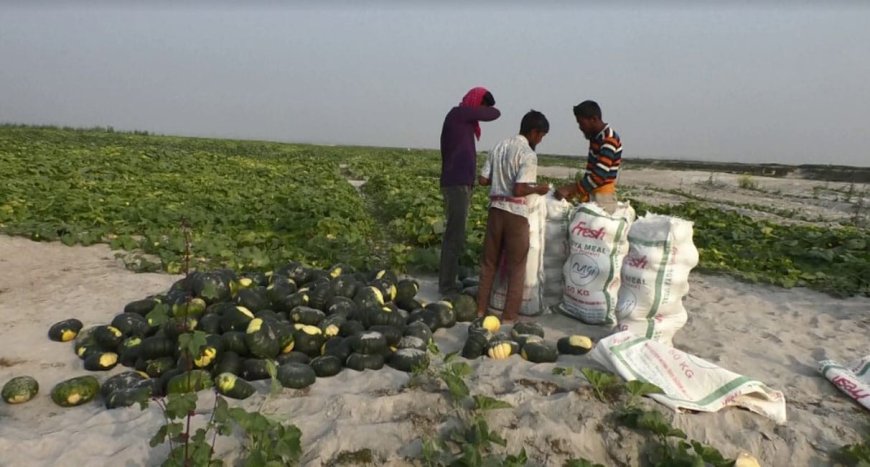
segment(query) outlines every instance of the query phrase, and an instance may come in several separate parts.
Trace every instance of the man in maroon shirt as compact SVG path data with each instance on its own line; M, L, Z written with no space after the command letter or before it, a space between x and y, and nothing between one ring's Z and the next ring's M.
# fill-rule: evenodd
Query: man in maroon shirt
M500 117L500 111L494 107L495 101L491 93L483 87L475 87L466 94L459 105L452 108L447 114L443 124L440 144L442 160L440 184L443 197L446 220L446 228L443 234L439 274L439 294L448 295L460 290L458 279L459 260L465 250L467 217L477 170L475 139L479 140L481 132L478 121L493 121Z

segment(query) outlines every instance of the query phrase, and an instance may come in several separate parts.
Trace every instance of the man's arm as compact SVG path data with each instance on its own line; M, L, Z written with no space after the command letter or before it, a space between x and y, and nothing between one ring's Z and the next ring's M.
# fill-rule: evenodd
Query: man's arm
M520 166L517 175L516 181L513 188L513 195L517 197L521 197L533 194L545 195L549 190L548 185L535 185L537 169L537 159L536 154L532 152L523 156L520 162Z
M482 186L491 186L492 170L492 157L493 153L497 150L499 146L497 145L488 152L484 163L481 169L480 174L478 178L478 183Z
M525 183L515 183L513 189L513 195L516 197L521 197L533 194L546 195L549 191L549 187L546 185L540 185Z
M468 122L473 121L485 121L483 122L494 121L500 117L500 112L496 107L479 106L477 107L458 107L460 112L460 116L463 120Z

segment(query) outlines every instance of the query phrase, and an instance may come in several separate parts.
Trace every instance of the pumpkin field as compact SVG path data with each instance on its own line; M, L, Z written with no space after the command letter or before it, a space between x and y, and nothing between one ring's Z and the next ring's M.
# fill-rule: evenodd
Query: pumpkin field
M436 151L351 147L325 147L259 142L171 137L101 131L81 131L9 126L0 128L0 181L5 189L0 194L0 232L71 245L104 242L122 254L132 270L180 273L184 251L182 220L190 227L194 252L193 269L224 267L265 272L293 260L321 268L341 262L359 268L433 272L437 267L444 213L438 183L440 160ZM740 209L764 212L764 206L732 203L696 195L681 184L681 189L668 191L668 204L655 206L655 212L683 217L695 222L695 242L701 252L699 270L724 273L754 282L767 282L786 287L803 286L844 296L870 294L870 236L861 206L870 194L866 185L852 185L855 215L832 222L778 222L800 218L802 209L780 210L778 218L755 218ZM485 227L486 193L477 189L469 216L468 250L461 262L474 269L481 251ZM650 210L651 187L622 183L624 193L639 213ZM541 165L578 165L572 159L542 157ZM561 183L568 177L540 177L545 181ZM819 181L807 194L825 191ZM347 181L366 181L359 189ZM717 187L712 172L707 186ZM797 207L812 203L806 195Z
M437 150L321 146L8 125L0 127L0 314L1 322L0 379L6 404L0 404L0 465L336 465L569 465L733 465L749 452L764 465L855 465L868 460L868 414L810 368L821 356L843 360L865 351L870 323L870 241L866 208L867 183L766 178L756 175L625 165L619 192L637 210L690 219L700 257L686 302L691 320L675 339L676 347L758 379L786 393L790 423L783 427L736 407L716 413L673 413L642 396L658 391L654 385L623 383L584 354L609 331L553 313L510 327L475 317L476 276L486 222L486 191L475 189L469 220L467 251L461 260L465 293L442 298L434 291L443 223ZM577 159L541 155L539 179L558 185L576 177Z

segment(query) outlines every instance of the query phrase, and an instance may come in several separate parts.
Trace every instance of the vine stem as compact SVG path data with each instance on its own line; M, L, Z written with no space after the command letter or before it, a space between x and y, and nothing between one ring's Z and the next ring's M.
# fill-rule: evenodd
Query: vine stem
M185 246L184 259L184 271L186 278L189 274L189 270L190 264L192 239L190 227L191 227L187 219L188 218L182 218L181 223L182 232L184 237Z

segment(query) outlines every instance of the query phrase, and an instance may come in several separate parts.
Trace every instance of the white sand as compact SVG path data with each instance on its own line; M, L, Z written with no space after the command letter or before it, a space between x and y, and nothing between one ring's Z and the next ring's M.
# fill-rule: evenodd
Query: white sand
M869 353L870 298L837 299L805 289L785 290L692 273L690 293L685 302L690 317L687 326L676 335L675 346L786 392L789 421L784 427L748 411L729 408L713 414L665 414L691 437L717 447L724 455L734 457L743 450L755 454L764 466L829 466L828 452L842 445L858 441L870 415L816 372L816 361L825 358L849 360ZM0 466L125 466L158 465L166 454L166 446L151 449L147 442L163 421L157 408L105 410L100 400L75 408L55 407L48 395L53 384L76 375L95 374L101 380L125 369L118 367L108 374L85 373L70 344L50 342L45 334L52 323L74 316L89 325L106 323L130 301L164 290L178 277L160 274L136 274L122 269L107 246L71 247L0 236L0 384L18 375L31 375L40 382L40 393L32 402L14 406L0 403ZM406 374L388 368L375 372L346 370L303 391L286 390L267 401L267 383L258 381L258 393L241 405L254 409L265 402L264 412L294 422L303 432L304 465L331 465L338 455L370 447L376 465L409 465L420 450L420 439L442 428L450 409L444 390L431 385L408 389ZM638 465L643 436L631 430L616 427L609 417L615 407L596 401L581 376L552 376L553 366L578 367L595 365L586 357L560 357L558 363L533 365L514 356L507 361L475 360L471 391L503 398L516 408L490 412L490 424L508 440L510 453L524 446L534 465L559 465L570 457L583 457L607 465ZM572 332L601 337L607 332L558 315L541 317L550 340ZM466 324L438 332L436 338L443 352L458 350L464 341ZM216 451L231 464L240 454L237 440L220 439ZM426 280L421 295L434 299L434 281ZM214 399L203 391L200 408ZM669 410L648 400L647 405Z

